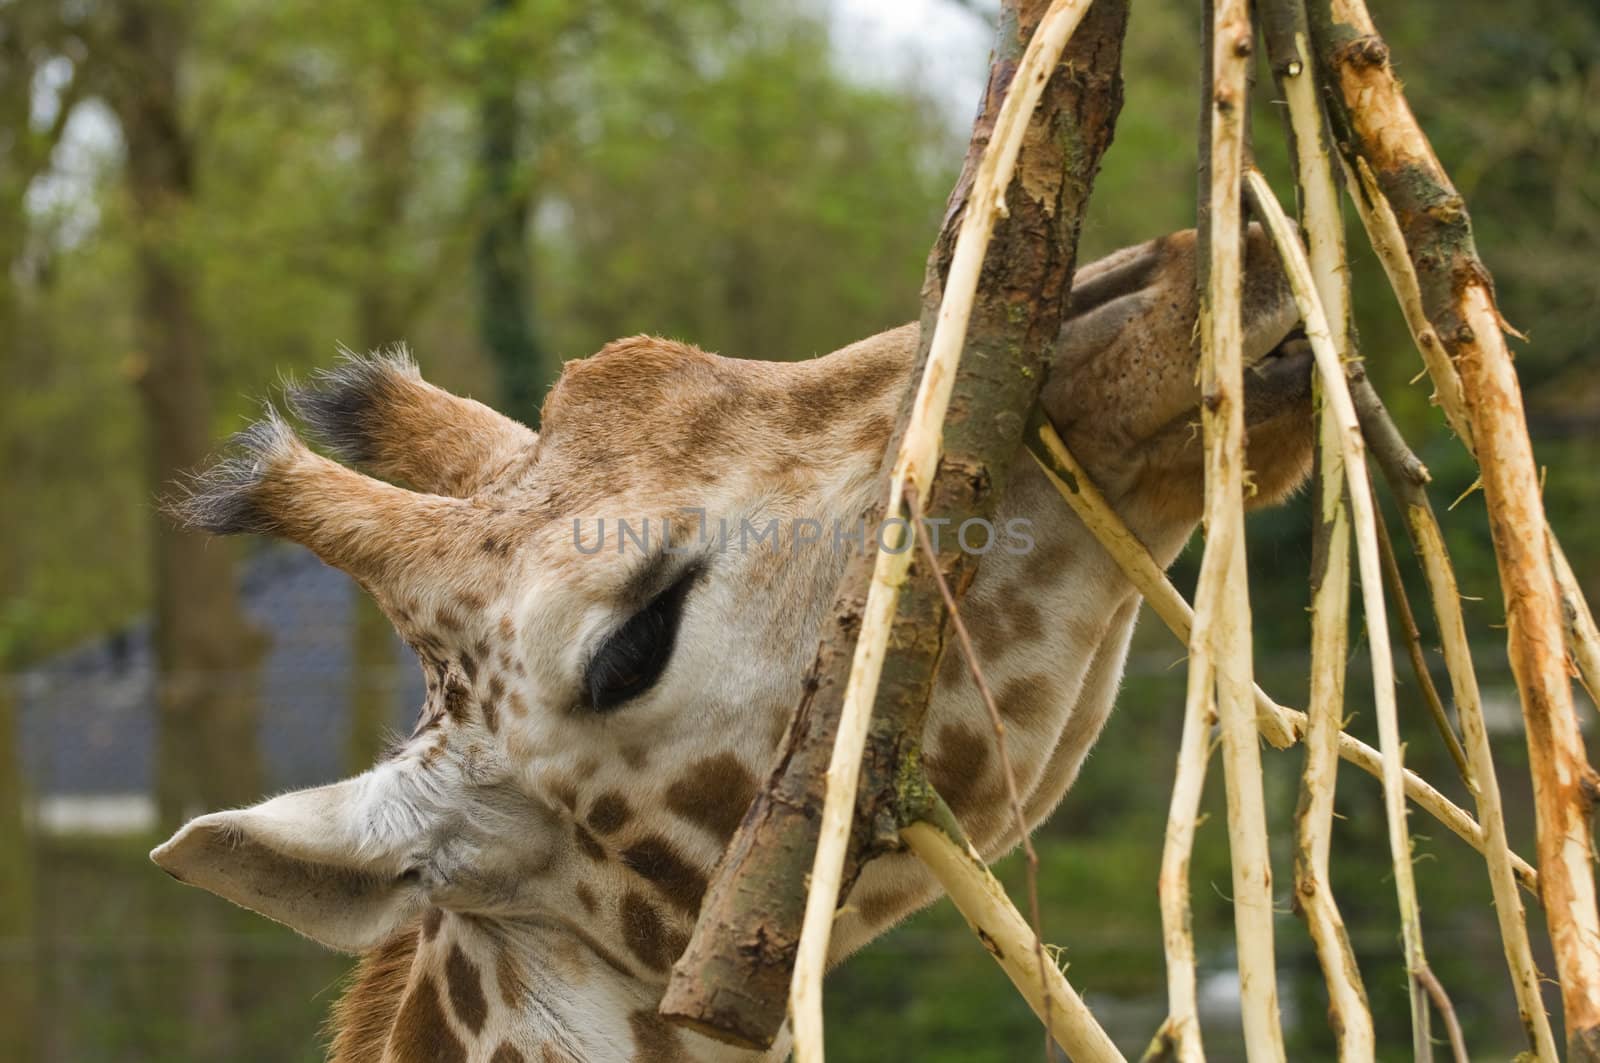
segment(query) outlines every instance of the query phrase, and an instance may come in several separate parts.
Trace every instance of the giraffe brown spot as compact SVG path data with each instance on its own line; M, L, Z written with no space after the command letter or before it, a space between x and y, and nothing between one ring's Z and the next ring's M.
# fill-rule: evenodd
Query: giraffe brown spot
M580 777L586 780L591 778L599 771L599 759L590 755L580 759L577 765L577 771Z
M521 1052L508 1042L502 1042L490 1058L489 1063L525 1063L525 1058Z
M488 1007L477 966L467 958L458 945L452 945L445 966L446 983L452 1007L460 1021L475 1035L479 1033L487 1016Z
M726 841L734 833L756 793L756 778L732 752L725 752L697 761L667 791L666 802L669 809L686 820L709 831L717 840Z
M528 709L525 701L520 693L512 692L508 698L508 705L513 715L520 718L526 716Z
M980 790L980 785L989 754L989 742L986 737L970 727L956 724L946 724L939 731L937 742L926 758L929 779L954 812L960 815L971 807Z
M511 614L507 613L499 617L498 626L498 630L502 638L508 641L514 640L516 633L516 627L514 619Z
M1005 719L1023 727L1032 726L1045 717L1059 705L1059 696L1055 687L1048 676L1041 674L1015 678L1005 682L997 697L999 711Z
M640 744L634 743L624 743L619 749L619 753L627 766L635 771L642 770L646 765L649 759L648 748Z
M552 1043L545 1043L540 1050L540 1063L577 1063L576 1059L564 1049Z
M465 591L457 595L456 604L469 614L480 612L486 607L487 601L482 595L475 592Z
M575 839L580 849L592 860L603 863L607 858L606 850L581 823L574 822L573 826Z
M860 423L851 435L850 442L853 449L868 450L877 453L883 450L893 427L893 420L886 414L878 414Z
M683 859L677 850L664 839L652 836L641 839L621 852L621 860L623 864L654 884L675 906L692 915L698 911L707 883L704 873Z
M481 709L485 725L491 734L497 733L499 724L499 706L498 701L492 698L486 698L481 704Z
M1011 598L1009 607L1011 614L1010 634L1013 641L1018 642L1038 641L1044 634L1042 614L1038 606L1028 599L1028 595L1032 593L1031 588L1019 587Z
M593 890L585 883L579 882L575 890L577 899L586 912L592 915L596 913L598 906Z
M998 657L1006 649L1010 637L1007 629L1006 616L1002 608L992 603L970 597L960 605L962 617L980 659L986 660ZM955 657L960 658L961 654L952 647Z
M526 992L526 986L517 960L509 948L502 944L497 953L495 978L500 998L507 1009L516 1010Z
M467 1063L466 1048L452 1031L440 1003L437 989L430 975L423 974L403 1003L389 1042L390 1058L408 1063Z
M459 666L469 682L475 681L477 673L478 667L476 659L469 653L463 652L458 659Z
M452 632L460 632L465 626L465 621L460 613L452 609L446 608L438 611L435 615L434 626Z
M471 691L467 684L452 678L446 681L443 691L444 712L451 718L459 722L465 720L471 700Z
M424 917L422 924L423 941L432 941L439 931L444 915L443 909L431 908Z
M666 938L666 929L657 910L640 893L629 891L620 901L619 910L624 940L630 951L648 968L655 971L664 971L673 957L669 956Z
M608 835L624 827L631 817L631 810L624 796L616 791L608 791L597 798L591 806L587 819L588 826L598 834Z
M871 925L876 926L890 922L905 913L912 898L906 894L898 892L879 892L866 894L855 906L862 920Z
M635 1050L632 1063L690 1063L677 1031L656 1012L641 1010L630 1014L629 1019Z

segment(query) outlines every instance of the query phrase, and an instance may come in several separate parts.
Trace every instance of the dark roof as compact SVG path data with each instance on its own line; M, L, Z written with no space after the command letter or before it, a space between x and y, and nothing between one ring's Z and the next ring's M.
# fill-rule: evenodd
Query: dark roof
M271 547L254 554L240 566L240 589L247 616L270 641L259 675L261 704L260 743L266 786L272 791L318 784L349 774L345 761L350 742L354 607L358 590L350 579L299 548ZM151 623L147 617L126 628L59 654L22 673L19 697L22 764L34 796L151 793L154 781L157 727ZM408 731L422 698L422 681L412 653L394 636L392 665L381 678L393 683L392 727Z

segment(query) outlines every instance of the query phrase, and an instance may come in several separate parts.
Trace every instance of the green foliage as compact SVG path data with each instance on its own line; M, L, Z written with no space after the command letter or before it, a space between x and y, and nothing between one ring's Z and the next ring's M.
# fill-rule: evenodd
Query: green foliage
M484 349L472 263L484 224L514 203L529 252L522 291L541 350L535 394L560 363L634 331L666 333L736 357L807 358L916 316L922 266L967 134L924 93L840 68L819 4L766 5L750 0L522 0L485 19L486 0L374 5L220 0L195 7L182 82L197 198L168 235L192 266L209 337L219 438L281 374L328 363L340 342L353 348L409 340L431 379L478 396L509 398L504 368ZM0 6L0 58L0 366L0 450L7 477L0 526L0 662L13 668L140 615L152 595L140 420L131 384L149 358L132 339L134 217L119 177L120 151L105 100L118 45L100 34L108 4L18 0ZM1518 353L1552 521L1586 583L1600 579L1600 483L1589 469L1600 411L1600 270L1600 9L1574 0L1408 4L1373 1L1414 105L1468 202L1507 317L1531 337ZM315 1030L342 966L253 917L214 905L206 927L239 946L237 1056L195 1051L193 1020L178 1011L193 985L186 921L205 903L149 874L141 848L48 844L35 860L41 931L76 944L49 958L39 986L66 1059L314 1058ZM1046 930L1128 1051L1139 1050L1164 1011L1154 886L1182 698L1181 651L1147 621L1117 715L1041 844ZM830 1052L838 1059L1010 1060L1039 1050L1038 1026L950 908L941 904L846 966L830 987ZM1193 223L1198 17L1193 4L1156 0L1135 5L1126 61L1127 101L1085 228L1081 260ZM1376 263L1352 223L1356 308L1368 368L1430 470L1476 636L1491 645L1503 615L1481 499L1470 495L1472 467L1412 378L1420 367ZM1429 950L1479 1052L1509 1054L1518 1043L1479 860L1442 829L1414 815ZM1404 1044L1405 998L1376 785L1344 771L1334 873L1385 1043ZM1309 516L1303 502L1252 519L1252 592L1265 685L1289 704L1304 701ZM1287 846L1274 854L1293 1059L1332 1058L1321 989L1305 933L1288 912ZM68 201L25 200L48 165L61 124L28 112L42 63L68 60L79 123L98 132ZM1194 867L1196 932L1211 970L1227 966L1232 934L1220 787L1214 778ZM480 104L497 92L515 101L517 147L498 177L480 167ZM1514 735L1499 744L1514 840L1528 853L1532 835L1523 748ZM1280 112L1263 71L1253 113L1258 157L1285 192ZM1268 801L1281 839L1294 804L1298 753L1269 755ZM1408 722L1408 761L1463 802L1436 739ZM1227 1024L1207 1036L1214 1058L1231 1058ZM1357 682L1352 681L1356 731L1373 727ZM1402 677L1402 713L1415 707L1410 677Z

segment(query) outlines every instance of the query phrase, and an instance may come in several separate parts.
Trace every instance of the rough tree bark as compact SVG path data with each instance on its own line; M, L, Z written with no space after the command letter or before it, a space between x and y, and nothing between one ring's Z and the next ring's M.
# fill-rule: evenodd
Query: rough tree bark
M1044 381L1047 354L1059 331L1072 273L1080 218L1121 102L1120 58L1127 13L1126 0L1102 0L1089 10L1044 91L1008 194L1009 217L996 227L987 257L945 426L943 455L926 512L953 523L989 513ZM675 1020L734 1043L765 1046L782 1025L806 896L805 879L815 846L823 788L874 556L866 550L848 565L776 769L736 835L707 894L694 938L676 967L661 1012ZM933 578L915 566L901 594L876 701L874 722L865 757L855 836L840 895L845 897L864 860L898 845L898 829L925 809L919 745L933 675L944 646L944 607ZM926 358L953 248L973 180L1016 65L1048 4L1038 0L1010 0L1004 4L985 99L925 275L920 352L896 429L884 454L883 483L899 448L913 392ZM974 557L946 548L939 559L947 580L959 595L975 575Z
M1489 275L1476 252L1468 213L1407 104L1389 63L1389 51L1360 0L1320 0L1310 5L1312 27L1337 138L1353 169L1367 166L1394 210L1418 279L1424 312L1457 368L1477 450L1507 616L1509 655L1522 700L1534 787L1541 891L1562 991L1569 1053L1573 1059L1600 1059L1600 931L1590 839L1590 814L1598 780L1587 760L1573 707L1563 642L1563 619L1549 556L1549 540L1521 395L1506 345Z

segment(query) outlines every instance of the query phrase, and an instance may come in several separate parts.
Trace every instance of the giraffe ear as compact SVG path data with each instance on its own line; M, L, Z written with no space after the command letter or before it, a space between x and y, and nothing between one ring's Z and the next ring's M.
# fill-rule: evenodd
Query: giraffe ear
M311 939L340 951L360 952L382 943L427 905L422 860L426 829L394 799L384 800L375 791L383 779L381 770L343 782L286 794L250 808L204 815L191 821L151 854L153 861L180 881L199 887L288 926Z

